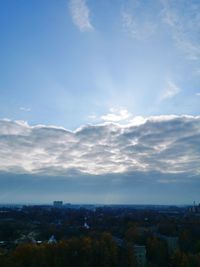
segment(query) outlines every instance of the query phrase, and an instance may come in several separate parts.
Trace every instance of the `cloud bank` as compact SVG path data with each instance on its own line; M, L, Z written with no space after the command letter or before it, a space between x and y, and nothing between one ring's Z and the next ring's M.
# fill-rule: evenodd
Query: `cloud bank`
M114 174L119 173L142 172L146 173L153 172L177 174L182 173L189 173L192 175L200 175L200 116L172 116L158 116L145 118L137 125L134 121L124 125L113 123L105 123L97 125L85 125L74 131L70 131L60 127L40 125L31 126L26 123L21 121L0 120L0 171L15 173L42 174L49 175L72 175L76 174L99 175Z

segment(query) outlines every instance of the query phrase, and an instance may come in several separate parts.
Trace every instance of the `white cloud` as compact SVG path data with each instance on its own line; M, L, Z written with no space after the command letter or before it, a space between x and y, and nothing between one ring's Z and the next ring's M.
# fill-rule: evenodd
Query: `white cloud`
M200 92L199 92L195 94L197 95L195 96L200 96Z
M105 174L134 172L137 171L148 173L155 171L163 173L181 173L200 174L200 117L186 116L154 116L145 118L141 117L137 117L131 126L130 122L124 125L111 123L102 125L86 125L73 132L60 127L40 125L32 126L20 121L15 121L1 120L0 123L0 171L8 171L14 173L24 172L27 173L39 173L53 175L57 173L61 175L72 173Z
M74 23L79 29L79 30L83 32L86 31L90 31L94 29L91 23L90 16L90 11L86 3L86 0L70 0L70 1L69 5L72 18L72 19Z
M142 116L136 116L131 119L130 120L130 125L135 126L137 126L145 123L147 119Z
M162 93L160 97L160 99L161 101L167 99L171 98L178 94L178 92L179 94L181 90L176 84L169 80L168 82L167 80L167 85L165 89Z
M110 113L109 113L105 115L101 116L101 120L105 121L106 122L119 122L124 121L128 119L133 115L127 111L129 110L127 110L122 108L118 109L114 108L110 108Z

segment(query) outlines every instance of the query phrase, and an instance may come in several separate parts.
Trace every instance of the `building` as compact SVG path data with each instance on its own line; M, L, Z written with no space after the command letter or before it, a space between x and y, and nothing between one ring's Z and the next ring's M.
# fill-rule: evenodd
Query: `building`
M146 265L146 247L143 245L134 245L134 252L137 264L138 267L145 267Z
M63 206L63 201L55 201L54 200L53 205L55 208L59 208Z
M179 240L178 237L168 236L160 234L158 234L154 235L162 240L164 240L167 244L169 254L172 255L179 247L178 242L179 244Z
M178 244L178 237L166 237L165 239L167 243L168 247L168 250L170 255L174 253L178 248L179 247Z
M84 223L83 228L88 229L86 230L90 229L90 227L87 222L87 218L85 216L84 221Z
M193 207L192 205L189 209L189 212L193 213L198 214L200 213L200 204L198 205L197 206L194 200Z
M49 244L56 244L57 242L57 241L54 235L53 235L49 238L48 243Z

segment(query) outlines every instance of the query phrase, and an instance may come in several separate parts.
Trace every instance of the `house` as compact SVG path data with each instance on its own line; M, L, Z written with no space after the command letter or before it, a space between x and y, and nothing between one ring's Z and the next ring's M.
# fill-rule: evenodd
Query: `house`
M134 252L137 263L137 266L140 267L145 267L146 265L146 247L143 245L134 245Z

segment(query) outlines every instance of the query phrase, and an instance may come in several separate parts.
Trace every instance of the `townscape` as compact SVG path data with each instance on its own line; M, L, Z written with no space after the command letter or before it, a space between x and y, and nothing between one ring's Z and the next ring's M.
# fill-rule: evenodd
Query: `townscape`
M79 267L119 267L190 267L200 267L200 205L187 206L137 205L83 205L63 204L62 201L56 201L51 205L2 205L0 209L0 266L3 267L33 267Z

